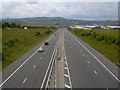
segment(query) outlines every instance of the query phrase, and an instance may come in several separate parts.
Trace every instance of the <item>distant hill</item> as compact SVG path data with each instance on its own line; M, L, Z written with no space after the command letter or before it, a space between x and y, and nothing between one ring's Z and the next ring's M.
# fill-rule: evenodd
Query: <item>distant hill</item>
M12 22L21 23L23 25L96 25L94 24L101 25L118 25L118 21L100 21L86 20L82 20L68 19L60 17L31 17L29 18L14 18L2 19L3 23L4 21L7 22Z
M58 21L62 21L66 19L59 17L32 17L30 18L13 18L3 19L3 21L16 22L45 22Z

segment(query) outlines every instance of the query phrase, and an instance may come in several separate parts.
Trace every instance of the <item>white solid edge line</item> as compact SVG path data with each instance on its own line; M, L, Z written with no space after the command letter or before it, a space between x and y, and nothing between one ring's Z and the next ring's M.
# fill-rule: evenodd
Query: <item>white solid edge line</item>
M47 42L51 39L54 35L52 35L51 38L48 39Z
M36 50L30 57L17 68L10 76L7 76L9 77L5 80L3 82L0 86L0 87L8 81L19 69L31 58L38 50Z
M119 83L120 81L108 68L103 64L103 63L99 61L99 59L90 52L82 43L80 43L80 41L75 38L77 37L75 37L71 34L79 44L80 44L92 55L104 68L116 79Z
M42 82L41 89L43 88L43 85L47 76L48 70L52 61L53 56L57 48L54 48L54 50L52 54L51 60L50 61L46 72ZM56 47L58 43L58 41L55 46Z
M23 81L24 84L27 79L26 77Z
M47 40L47 42L51 40L52 37L53 39L53 37L56 32Z
M1 88L3 84L4 85L16 72L29 60L38 50L38 49L27 59L26 60L26 61L21 64L12 74L7 77L8 78L4 80L0 85ZM44 44L43 43L41 47L43 47Z

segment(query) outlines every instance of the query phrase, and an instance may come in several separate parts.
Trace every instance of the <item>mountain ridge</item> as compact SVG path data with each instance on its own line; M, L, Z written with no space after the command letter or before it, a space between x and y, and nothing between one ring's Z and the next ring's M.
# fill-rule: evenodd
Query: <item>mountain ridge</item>
M1 20L4 22L10 22L25 23L31 22L44 23L49 23L63 25L96 25L94 24L101 25L118 25L118 21L114 21L106 20L108 21L101 20L103 21L93 20L88 20L74 19L69 19L61 17L27 17L25 18L5 18Z

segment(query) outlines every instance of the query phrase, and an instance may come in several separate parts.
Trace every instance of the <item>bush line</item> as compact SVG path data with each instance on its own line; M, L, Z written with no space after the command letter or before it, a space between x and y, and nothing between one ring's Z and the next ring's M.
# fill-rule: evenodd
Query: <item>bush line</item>
M76 35L77 34L81 34L79 35L87 37L85 36L91 36L98 41L103 41L107 44L113 44L120 45L120 37L107 34L103 33L98 33L94 31L90 30L91 31L85 31L81 33L79 33L75 30Z

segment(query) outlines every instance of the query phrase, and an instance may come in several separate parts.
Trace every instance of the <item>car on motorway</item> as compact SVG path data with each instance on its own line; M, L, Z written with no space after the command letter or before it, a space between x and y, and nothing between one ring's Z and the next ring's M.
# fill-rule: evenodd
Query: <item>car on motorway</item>
M40 47L38 50L38 52L44 52L43 48Z
M49 45L49 44L46 40L45 45Z

